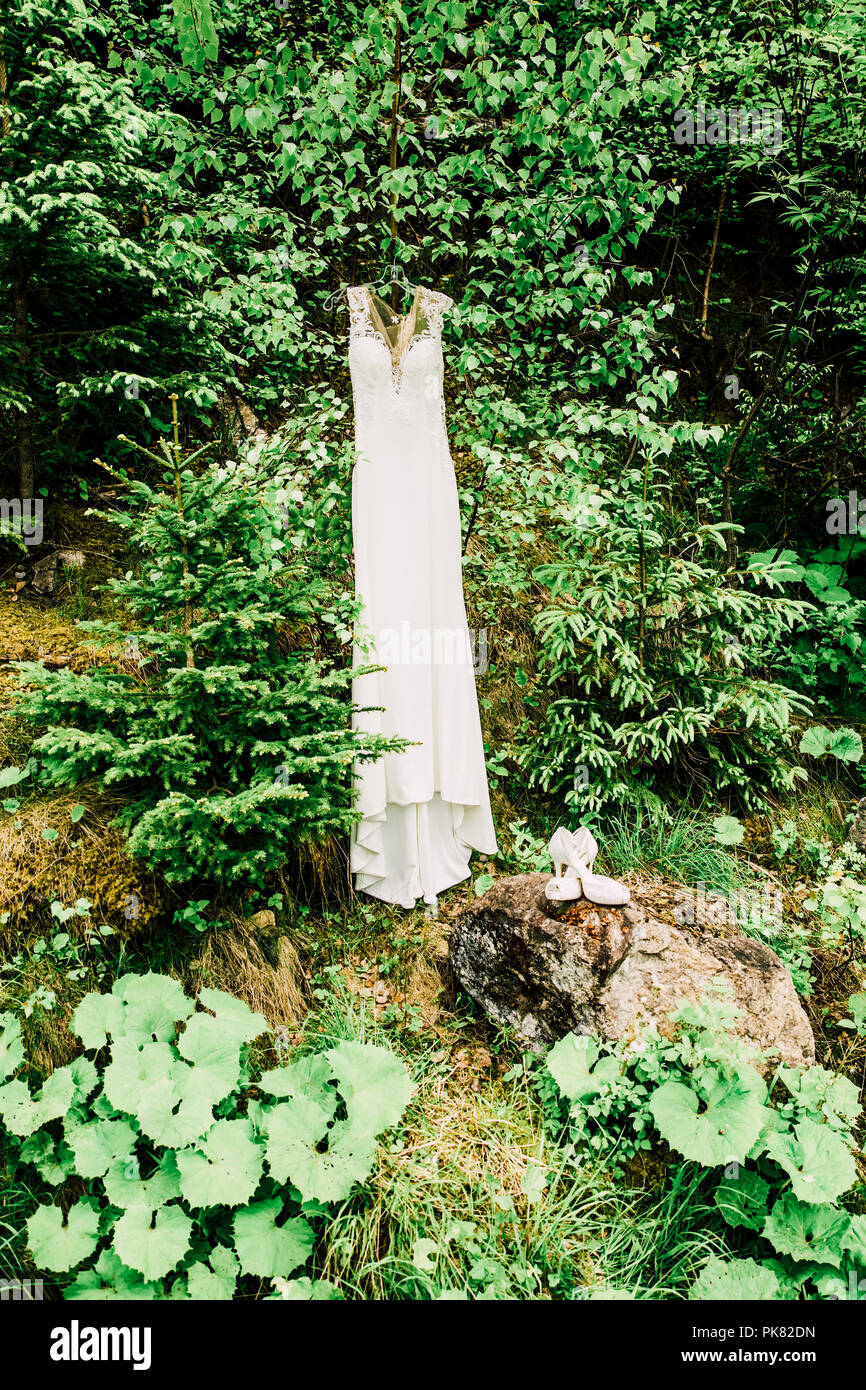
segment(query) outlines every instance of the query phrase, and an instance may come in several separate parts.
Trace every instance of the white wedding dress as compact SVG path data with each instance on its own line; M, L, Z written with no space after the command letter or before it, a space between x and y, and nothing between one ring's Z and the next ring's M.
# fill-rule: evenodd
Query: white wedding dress
M367 286L348 289L350 320L349 360L354 400L356 459L352 481L352 512L357 594L363 603L355 659L357 664L379 663L387 669L354 678L352 699L364 709L354 715L354 727L413 740L411 746L374 763L355 761L354 778L362 818L352 829L351 864L357 890L410 909L420 896L432 903L439 892L468 877L470 851L496 852L476 693L472 650L462 590L460 518L456 482L446 434L441 337L442 316L453 301L438 292L419 287L409 313L399 318Z

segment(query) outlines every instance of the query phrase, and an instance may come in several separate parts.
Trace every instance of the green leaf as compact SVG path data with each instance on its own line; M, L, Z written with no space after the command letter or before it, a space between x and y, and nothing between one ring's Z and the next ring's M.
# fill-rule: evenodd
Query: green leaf
M234 1252L223 1246L216 1246L210 1254L207 1263L197 1262L187 1270L187 1284L189 1297L196 1300L223 1301L231 1300L235 1294L239 1269L239 1262Z
M858 1089L846 1076L833 1074L820 1066L815 1065L802 1069L779 1068L778 1075L801 1108L806 1111L816 1112L835 1122L836 1126L842 1125L847 1128L855 1123L861 1112Z
M355 1184L364 1180L372 1171L376 1150L376 1139L367 1129L355 1130L351 1123L338 1122L329 1129L320 1108L309 1098L299 1098L279 1106L266 1118L267 1156L272 1174L279 1182L290 1181L299 1189L303 1200L328 1202L342 1200L349 1196ZM327 1148L323 1145L327 1134Z
M10 1012L0 1013L0 1078L5 1079L11 1076L24 1059L24 1049L21 1034L21 1021Z
M354 1042L343 1042L325 1052L345 1103L353 1132L375 1136L398 1123L415 1089L404 1065L397 1057L382 1047Z
M277 1222L283 1208L283 1199L277 1198L253 1204L234 1214L234 1227L235 1247L243 1273L267 1277L287 1277L306 1262L313 1250L315 1239L313 1230L303 1218L293 1217L278 1227Z
M841 728L834 731L830 746L827 751L832 756L842 761L853 763L859 763L863 756L863 742L860 734L849 728Z
M144 1282L138 1273L125 1266L113 1250L104 1250L100 1255L93 1269L81 1272L76 1281L64 1291L64 1300L147 1300L159 1298L163 1290L161 1284Z
M218 36L213 21L210 0L172 0L178 44L183 61L197 71L202 71L205 59L215 61L218 54Z
M60 1272L72 1269L93 1253L98 1245L99 1214L97 1204L91 1198L82 1198L69 1209L65 1221L62 1210L56 1206L40 1206L27 1222L28 1246L38 1268Z
M120 1000L112 994L101 994L94 992L86 994L74 1011L71 1027L72 1032L80 1038L85 1048L89 1050L98 1050L105 1046L110 1036L115 1038L120 1035L123 1025L123 1006Z
M240 1040L230 1026L226 1029L221 1021L201 1012L190 1019L178 1040L178 1052L194 1065L202 1095L207 1094L213 1104L217 1104L228 1096L238 1085L241 1067L240 1056Z
M272 1030L263 1015L254 1012L242 1001L218 989L204 988L199 993L199 1000L202 1006L216 1015L216 1019L224 1036L229 1037L239 1044L253 1041L264 1033Z
M13 1080L0 1087L0 1117L10 1133L23 1136L39 1129L43 1122L38 1106L31 1094L31 1088L23 1081Z
M701 1099L692 1088L674 1080L660 1085L649 1099L649 1109L663 1138L678 1152L688 1159L712 1167L735 1161L742 1163L761 1131L765 1110L751 1086L736 1076L731 1078L721 1078L709 1087ZM700 1110L702 1098L706 1108Z
M77 1074L71 1065L58 1068L47 1078L37 1096L37 1103L39 1107L43 1124L62 1117L79 1097L80 1091Z
M287 1280L277 1278L273 1281L281 1299L292 1301L326 1301L343 1300L343 1295L337 1287L327 1280L315 1280L305 1276Z
M0 769L0 789L15 785L25 780L30 774L29 769L24 769L14 766L8 766Z
M153 1096L153 1088L160 1084L168 1084L166 1078L171 1074L175 1061L173 1050L166 1042L152 1042L139 1046L135 1041L121 1036L112 1047L112 1059L105 1070L103 1080L105 1097L117 1111L140 1115L145 1099Z
M833 741L834 734L827 727L819 725L813 725L801 737L799 748L801 754L817 758L827 753Z
M177 1022L187 1020L194 1013L195 1003L188 999L179 983L169 977L152 972L139 975L129 974L118 979L112 987L112 994L122 1000L125 1005L122 1022L123 1036L139 1042L167 1042L174 1038Z
M725 1220L731 1227L743 1227L755 1231L763 1229L767 1214L767 1200L771 1186L754 1172L742 1168L737 1177L725 1178L719 1185L714 1195L714 1200Z
M531 1205L538 1201L542 1200L548 1184L548 1175L547 1170L541 1163L529 1158L521 1182L521 1191L527 1199L527 1203Z
M742 843L744 838L744 828L742 824L735 816L722 816L714 819L713 823L714 837L717 843L724 845L733 845Z
M850 1251L853 1258L861 1268L866 1266L866 1215L850 1215L848 1228L840 1242L843 1250Z
M133 1155L138 1130L129 1122L121 1119L98 1119L79 1125L65 1124L65 1138L75 1157L75 1170L78 1175L85 1178L103 1177L115 1161L127 1161Z
M814 1205L799 1201L794 1192L788 1192L775 1203L764 1225L763 1234L780 1254L787 1255L798 1261L811 1260L838 1268L842 1260L842 1242L848 1233L849 1221L848 1214L828 1205Z
M592 1071L599 1058L599 1050L596 1041L587 1035L569 1033L552 1047L546 1057L546 1066L564 1096L571 1101L585 1101L598 1094L602 1086L611 1079L610 1068L602 1069L602 1073L596 1074ZM615 1063L617 1075L620 1069L614 1059L606 1059Z
M213 1125L213 1098L199 1086L195 1068L182 1063L175 1063L168 1074L149 1086L137 1108L139 1122L142 1130L159 1144L173 1148L181 1148L202 1137Z
M831 1202L851 1187L856 1179L856 1165L848 1144L829 1125L816 1123L808 1118L802 1118L792 1132L769 1135L766 1147L767 1152L790 1176L794 1192L803 1202L814 1203Z
M246 1203L252 1196L262 1175L263 1161L262 1148L253 1140L252 1125L248 1119L219 1119L194 1148L181 1151L177 1155L182 1195L191 1206L204 1208L219 1205L233 1207Z
M71 1151L63 1146L60 1151L51 1136L44 1130L30 1136L21 1147L21 1160L32 1164L44 1180L53 1186L57 1186L64 1181L74 1169L74 1161Z
M303 1097L312 1102L320 1109L326 1122L333 1118L337 1110L339 1098L335 1087L331 1085L332 1068L324 1053L313 1053L296 1060L287 1065L275 1068L263 1073L259 1081L260 1088L276 1097Z
M31 1096L29 1087L21 1080L10 1080L0 1087L0 1116L11 1133L21 1137L29 1135L51 1121L64 1115L72 1103L75 1093L73 1078L67 1069L58 1069L45 1083L36 1097Z
M103 1182L106 1197L113 1206L123 1209L140 1206L151 1212L180 1196L180 1185L176 1154L169 1149L162 1157L156 1170L146 1179L141 1179L139 1162L135 1159L114 1160L106 1172Z
M429 1238L419 1238L414 1241L412 1255L412 1262L415 1268L423 1272L431 1273L435 1270L440 1249L440 1242Z
M127 1209L115 1223L113 1235L114 1247L121 1260L149 1280L162 1278L177 1267L189 1248L193 1223L177 1205L160 1207L154 1213L138 1205Z
M70 818L73 823L76 823L80 821L84 813L85 809L84 805L80 804L76 804L72 809L70 813Z
M751 1259L725 1260L714 1255L704 1265L698 1278L689 1290L688 1296L689 1300L715 1300L721 1302L751 1300L777 1300L783 1295L779 1280L771 1270Z

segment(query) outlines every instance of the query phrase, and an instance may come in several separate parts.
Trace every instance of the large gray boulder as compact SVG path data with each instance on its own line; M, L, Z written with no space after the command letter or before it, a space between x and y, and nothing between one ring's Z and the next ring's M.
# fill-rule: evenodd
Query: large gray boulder
M501 879L457 919L450 941L450 958L457 981L492 1020L512 1026L532 1051L571 1032L592 1033L609 1040L637 1038L653 1023L661 1033L670 1033L669 1015L683 1002L696 1002L715 993L714 982L724 981L741 1013L733 1029L740 1037L790 1065L801 1066L815 1062L814 1037L788 972L770 947L726 926L724 932L673 925L654 914L650 899L642 902L639 890L625 908L600 908L583 899L569 907L570 922L550 917L544 891L550 875L532 874Z

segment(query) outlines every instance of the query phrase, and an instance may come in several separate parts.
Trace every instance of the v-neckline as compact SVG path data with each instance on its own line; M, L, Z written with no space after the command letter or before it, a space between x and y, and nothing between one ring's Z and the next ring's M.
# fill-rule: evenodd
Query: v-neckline
M422 289L419 285L415 290L412 303L405 315L396 315L370 287L365 284L364 288L373 321L373 326L382 339L391 356L393 366L398 367L408 345L404 331L408 323L410 327L408 342L414 338L420 299ZM376 299L392 314L398 330L393 347L387 333L387 327L376 305Z

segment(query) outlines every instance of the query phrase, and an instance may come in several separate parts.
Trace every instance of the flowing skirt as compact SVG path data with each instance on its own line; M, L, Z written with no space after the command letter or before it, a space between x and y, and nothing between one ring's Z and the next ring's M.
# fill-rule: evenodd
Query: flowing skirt
M491 812L476 689L472 648L463 599L459 505L453 466L447 453L428 456L416 437L374 458L360 457L353 473L352 503L357 593L364 605L360 621L368 640L355 646L355 664L381 663L386 669L354 678L352 699L367 710L354 715L355 728L411 739L410 747L369 764L356 759L354 777L362 819L352 828L351 865L357 890L409 908L468 878L471 850L492 854L498 849Z

